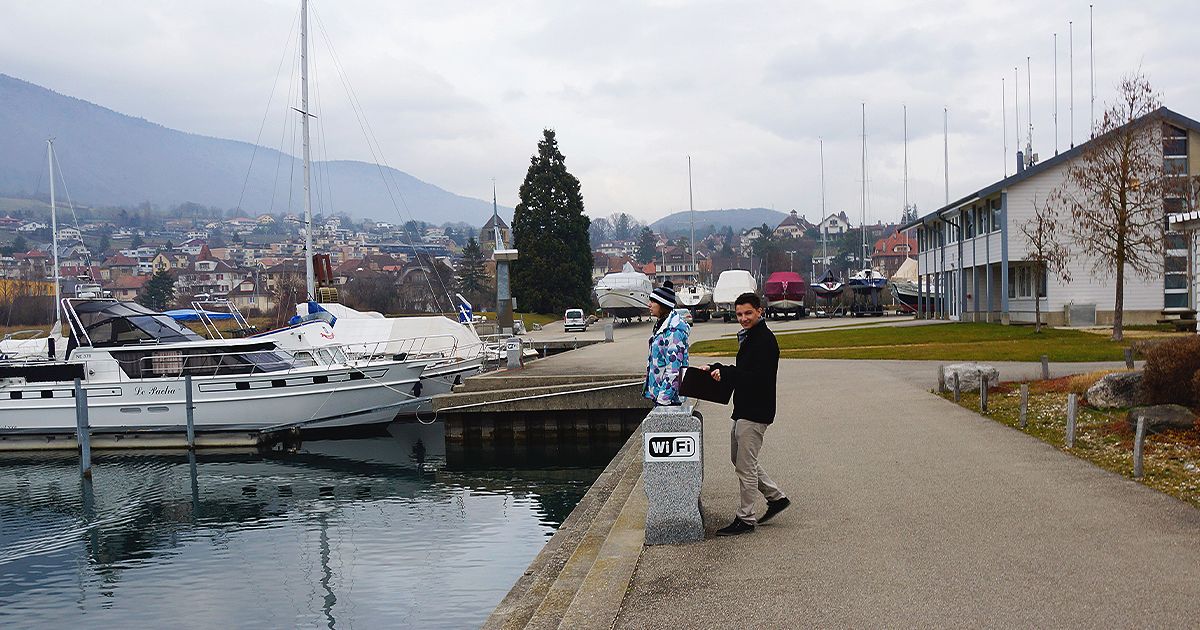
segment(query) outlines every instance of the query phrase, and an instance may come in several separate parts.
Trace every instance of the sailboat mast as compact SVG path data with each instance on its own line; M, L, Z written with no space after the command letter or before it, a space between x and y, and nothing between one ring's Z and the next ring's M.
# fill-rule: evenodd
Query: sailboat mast
M54 287L55 321L57 326L61 328L61 285L56 211L56 195L54 161L53 138L47 140L48 150L48 161L50 185L50 194L52 242L52 256Z
M908 194L908 146L907 123L907 108L905 104L903 107L903 139L904 143L903 160L903 216L906 221L908 218L909 205Z
M862 183L860 204L861 206L861 217L860 230L862 238L862 259L863 269L867 269L866 254L867 249L865 223L866 219L865 213L866 205L867 172L866 174L866 142L865 119L865 101L862 105L862 152L861 161Z
M693 279L694 283L699 281L699 274L696 266L695 243L694 203L693 199L691 159L690 155L687 156L688 168L689 196L689 207L691 235L691 258Z
M305 264L308 299L316 299L314 268L312 252L313 248L312 238L313 222L311 203L310 176L311 165L308 94L307 9L308 4L307 0L301 0L302 13L300 34L301 42L300 60L301 64L301 108L303 152L303 183L305 222Z
M821 225L823 252L823 258L826 272L829 267L827 244L827 225L823 222L827 219L826 210L825 177L823 153L823 138L819 138L821 199Z

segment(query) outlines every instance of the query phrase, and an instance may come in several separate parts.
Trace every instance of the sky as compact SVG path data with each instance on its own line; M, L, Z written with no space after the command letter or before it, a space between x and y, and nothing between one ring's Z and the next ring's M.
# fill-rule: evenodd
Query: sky
M1082 1L920 1L746 2L661 0L589 2L531 1L430 3L411 0L311 0L311 83L318 158L380 161L458 194L490 200L494 181L501 205L516 206L520 185L544 128L554 128L568 168L581 182L586 212L595 218L625 211L645 223L688 207L688 155L695 209L766 207L819 218L822 206L822 142L826 212L846 211L857 224L861 211L864 104L867 163L867 222L898 220L904 203L904 112L907 108L908 200L925 213L944 204L947 152L950 199L964 196L1014 171L1018 114L1023 146L1031 119L1034 152L1044 159L1071 146L1069 90L1074 89L1074 140L1083 141L1090 125L1089 52L1094 54L1095 111L1098 118L1123 75L1142 71L1174 111L1200 119L1200 83L1192 79L1200 4L1190 1L1094 2L1094 51L1089 48L1089 3ZM0 72L179 130L252 142L298 154L289 130L298 101L298 0L7 1L0 27ZM1074 81L1070 81L1068 23L1073 21ZM1057 143L1055 136L1054 32L1057 38Z

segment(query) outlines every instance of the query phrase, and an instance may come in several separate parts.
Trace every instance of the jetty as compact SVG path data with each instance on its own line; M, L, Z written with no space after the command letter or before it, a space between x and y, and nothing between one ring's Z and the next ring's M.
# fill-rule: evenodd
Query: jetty
M640 434L636 432L485 623L485 628L588 628L958 626L1192 626L1200 615L1200 536L1200 510L1072 456L930 393L937 362L899 361L782 360L779 377L779 416L766 435L761 462L794 502L783 514L747 535L719 539L712 534L731 520L737 504L737 484L728 455L729 405L697 404L704 417L704 470L702 500L706 540L688 545L645 546ZM531 363L521 374L631 374L644 360L647 329L631 328L611 344L600 344ZM1005 380L1037 375L1041 365L996 364ZM733 333L736 326L713 323L693 327L693 341ZM1056 377L1119 364L1050 364Z

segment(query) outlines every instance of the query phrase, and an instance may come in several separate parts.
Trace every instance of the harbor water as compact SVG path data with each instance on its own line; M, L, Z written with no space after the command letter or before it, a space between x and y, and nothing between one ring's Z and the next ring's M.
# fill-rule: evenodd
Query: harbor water
M363 627L464 628L479 626L574 507L620 446L620 441L484 448L446 444L441 424L390 424L385 433L348 439L310 440L287 452L96 452L92 481L81 480L75 453L0 454L0 627L49 627L124 628L168 625L181 628L250 627Z

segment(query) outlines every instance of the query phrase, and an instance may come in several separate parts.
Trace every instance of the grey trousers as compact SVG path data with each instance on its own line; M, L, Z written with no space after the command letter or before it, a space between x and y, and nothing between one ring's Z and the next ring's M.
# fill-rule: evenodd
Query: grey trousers
M769 502L781 499L786 496L769 477L759 464L758 457L768 425L743 419L734 420L731 432L731 457L740 485L740 503L736 517L750 524L756 524L755 505L758 494L763 495Z

